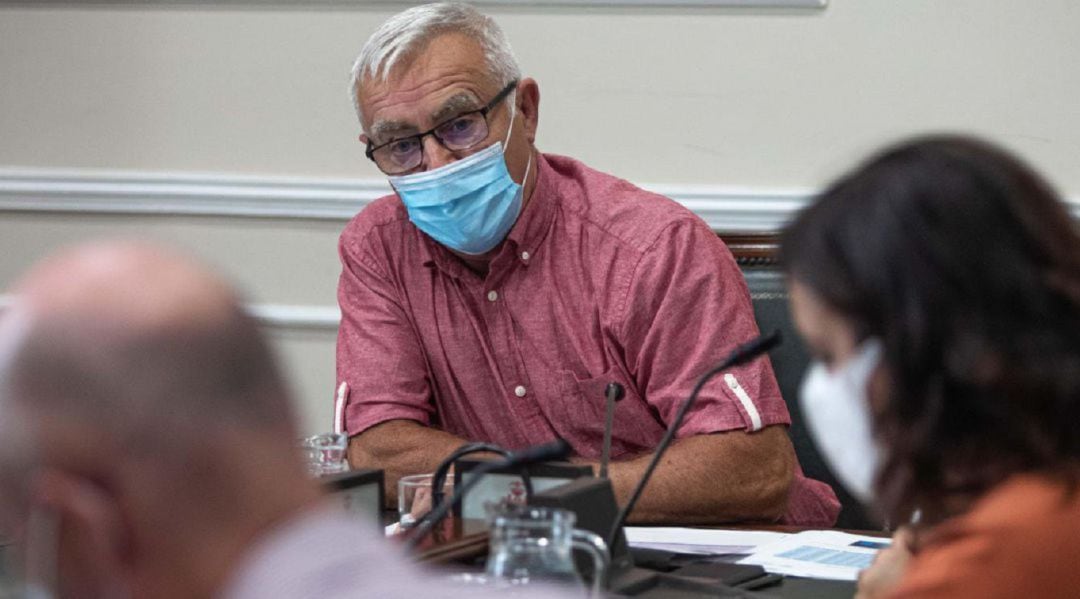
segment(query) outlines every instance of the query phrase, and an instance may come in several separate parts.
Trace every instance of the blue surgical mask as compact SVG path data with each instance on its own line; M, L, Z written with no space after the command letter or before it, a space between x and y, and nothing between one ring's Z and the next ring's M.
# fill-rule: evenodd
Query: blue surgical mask
M388 179L407 209L410 220L422 231L444 246L465 254L476 255L486 253L503 241L521 212L523 188L510 177L504 158L505 144L509 139L509 130L506 139L467 157L433 170ZM531 156L522 181L526 180L531 163ZM512 129L514 117L513 113L510 121Z

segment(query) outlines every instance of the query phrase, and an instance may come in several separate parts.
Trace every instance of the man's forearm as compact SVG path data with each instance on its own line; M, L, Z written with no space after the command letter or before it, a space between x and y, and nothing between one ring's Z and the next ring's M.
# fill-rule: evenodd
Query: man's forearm
M350 438L348 453L350 465L355 468L379 468L384 470L387 503L390 507L397 504L397 480L404 475L432 472L445 457L459 447L465 444L465 440L443 431L431 428L409 420L393 420L378 425Z
M794 453L783 427L776 426L754 433L737 432L695 436L675 441L661 460L630 518L630 522L696 524L747 521L774 521L780 518L786 509L788 493L793 479ZM609 474L620 506L628 501L653 455L645 454L628 460L610 463Z

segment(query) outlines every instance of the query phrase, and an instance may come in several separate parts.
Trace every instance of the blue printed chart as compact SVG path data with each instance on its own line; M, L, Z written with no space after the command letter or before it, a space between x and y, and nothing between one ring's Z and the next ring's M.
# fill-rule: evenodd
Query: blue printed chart
M862 553L818 547L804 545L791 550L777 554L778 557L811 563L863 569L869 566L873 560L873 554Z
M856 580L859 572L869 566L879 550L889 546L889 539L824 530L820 531L808 531L787 536L771 544L760 546L754 553L739 562L760 565L770 572L785 575L840 580Z

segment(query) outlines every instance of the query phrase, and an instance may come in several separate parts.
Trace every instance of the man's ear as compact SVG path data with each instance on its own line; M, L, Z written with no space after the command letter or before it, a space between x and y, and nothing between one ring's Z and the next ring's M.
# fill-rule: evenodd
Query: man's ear
M36 509L42 509L55 515L59 523L59 532L57 544L59 584L62 596L111 596L116 592L130 588L132 569L129 537L121 508L117 499L99 485L83 477L52 468L40 472L34 477L31 499Z
M515 101L517 105L517 110L522 117L526 138L531 146L535 143L538 124L540 95L537 82L531 78L524 78L518 84Z

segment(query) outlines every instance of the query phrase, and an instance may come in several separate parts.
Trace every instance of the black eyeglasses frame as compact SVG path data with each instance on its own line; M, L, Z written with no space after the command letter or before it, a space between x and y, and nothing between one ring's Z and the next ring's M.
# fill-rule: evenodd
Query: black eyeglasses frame
M393 139L377 146L368 141L365 151L365 156L379 166L373 155L376 151L391 144L410 138L417 138L422 149L424 136L431 135L443 146L447 147L442 139L435 132L444 125L468 115L479 113L484 117L485 125L489 113L515 89L519 81L512 80L484 106L478 109L461 113L439 123L434 127L424 132L399 138ZM467 150L483 141L486 137L465 148L459 148L453 151Z

